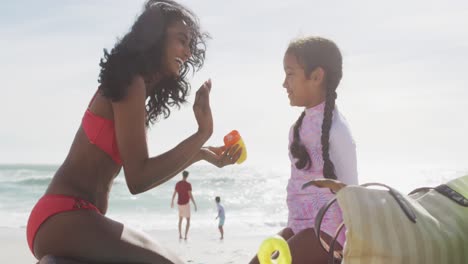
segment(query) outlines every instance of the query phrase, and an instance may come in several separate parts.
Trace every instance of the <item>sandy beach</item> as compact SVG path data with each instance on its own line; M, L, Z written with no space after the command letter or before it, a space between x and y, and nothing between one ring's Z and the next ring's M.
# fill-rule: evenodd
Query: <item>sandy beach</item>
M237 230L233 232L228 231L224 240L220 240L216 229L211 230L199 229L194 228L190 233L187 241L178 239L177 230L156 230L146 231L152 238L157 240L181 256L188 264L200 264L247 263L256 251L260 244L266 236L255 233ZM0 256L9 263L22 264L37 262L29 250L26 241L24 228L0 228Z
M8 263L35 263L37 262L29 250L26 240L26 232L25 228L10 228L0 227L0 255L4 260L8 260L7 264Z

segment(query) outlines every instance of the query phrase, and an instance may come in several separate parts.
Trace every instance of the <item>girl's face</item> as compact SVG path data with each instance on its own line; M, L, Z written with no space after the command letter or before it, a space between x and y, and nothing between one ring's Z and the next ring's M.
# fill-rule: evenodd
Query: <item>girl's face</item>
M295 55L286 52L283 62L285 74L286 74L283 86L287 91L291 106L297 106L309 108L319 104L325 100L325 90L322 86L323 75L324 71L319 66L311 72L310 76L306 76L304 69L299 63Z
M169 76L176 77L176 78L180 75L180 71L185 63L191 56L190 44L191 40L191 35L187 26L184 21L177 21L167 28L167 34L165 46L165 51L163 59L163 64L164 74Z

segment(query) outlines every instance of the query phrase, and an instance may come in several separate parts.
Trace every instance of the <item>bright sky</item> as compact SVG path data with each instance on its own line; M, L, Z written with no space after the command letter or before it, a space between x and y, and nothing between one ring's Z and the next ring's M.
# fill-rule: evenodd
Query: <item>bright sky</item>
M282 83L283 77L282 60L285 49L292 38L308 35L319 35L333 39L341 49L344 56L344 77L338 91L338 108L347 118L358 146L358 157L361 167L371 160L384 160L391 155L402 160L424 162L448 162L459 168L468 168L468 103L468 1L405 1L351 1L269 0L206 1L184 0L183 3L198 14L203 28L211 34L205 67L192 78L192 92L188 101L193 102L195 91L207 77L213 80L212 98L215 131L208 144L221 144L223 135L233 129L239 130L247 145L249 156L247 164L287 164L287 134L290 126L297 118L302 109L290 107ZM88 103L97 87L98 64L103 48L112 48L115 39L126 33L140 11L144 1L103 0L59 1L19 1L2 1L0 12L0 71L2 83L0 101L0 163L59 163L64 159ZM197 129L190 103L172 113L170 119L159 122L149 132L151 154L158 154L171 148Z

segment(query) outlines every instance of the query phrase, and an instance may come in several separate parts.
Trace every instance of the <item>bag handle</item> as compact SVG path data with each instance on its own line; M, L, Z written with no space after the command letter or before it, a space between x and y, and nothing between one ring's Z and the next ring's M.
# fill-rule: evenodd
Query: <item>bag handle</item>
M322 206L317 215L315 223L315 230L317 238L322 249L329 254L329 264L341 263L344 256L335 250L334 251L337 239L344 227L344 222L341 223L337 229L336 233L329 246L326 243L321 237L321 225L323 218L330 207L338 200L335 196L334 198L328 201L326 205ZM367 183L360 186L366 187L377 186L387 188L388 191L398 204L410 221L416 224L416 215L411 205L403 196L403 195L393 188L384 184L378 183ZM415 194L421 192L426 192L431 190L435 190L461 206L468 207L468 199L445 184L442 184L434 188L426 187L418 188L410 192L409 195ZM314 184L310 182L303 185L304 188Z
M468 199L466 198L461 194L451 188L447 185L445 184L441 184L443 185L440 185L435 188L434 189L443 195L460 205L464 207L468 207Z
M468 199L463 196L463 195L452 189L452 188L445 184L442 184L434 188L430 187L426 187L418 188L410 192L409 195L415 194L421 192L426 192L431 190L435 190L439 193L456 203L464 207L468 207Z
M411 205L403 196L403 195L393 188L384 184L378 183L368 183L360 185L364 187L377 186L387 188L392 197L394 198L400 207L411 222L416 223L416 215Z
M342 222L337 229L337 230L333 239L330 246L329 257L329 264L332 264L341 263L343 259L343 254L338 252L338 251L333 250L335 249L335 245L339 235L343 229L344 227L344 222Z
M342 254L337 251L335 251L335 247L336 241L338 237L344 226L344 222L341 223L337 230L333 239L332 240L330 245L327 245L325 241L320 237L321 231L321 226L323 218L330 207L336 202L337 198L335 197L328 201L327 204L322 207L319 211L316 218L314 231L315 231L318 241L323 250L329 254L329 264L341 263L342 258Z
M429 187L422 187L415 189L409 193L407 194L410 195L416 194L422 192L427 192L434 189L435 188Z
M337 251L335 251L335 246L339 235L345 226L343 221L337 229L337 230L333 239L332 240L330 245L327 245L325 241L320 237L321 231L321 226L323 218L330 207L338 200L335 196L334 198L328 201L325 205L321 207L317 215L315 223L315 232L320 245L324 251L329 254L329 264L341 263L343 256ZM398 191L393 188L383 184L377 183L369 183L365 184L362 184L363 187L378 186L387 188L392 197L395 199L410 221L416 224L416 216L411 205L407 201Z

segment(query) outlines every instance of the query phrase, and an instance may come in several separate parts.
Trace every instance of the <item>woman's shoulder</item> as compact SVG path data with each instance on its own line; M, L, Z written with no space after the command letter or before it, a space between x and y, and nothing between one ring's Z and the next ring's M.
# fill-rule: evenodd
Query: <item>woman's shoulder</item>
M129 87L131 89L136 89L145 91L146 89L146 84L144 79L143 76L139 75L135 75L131 80Z
M116 101L119 102L133 102L139 104L141 100L146 100L146 84L144 78L140 75L135 75L131 80L127 87L128 87L121 100Z

